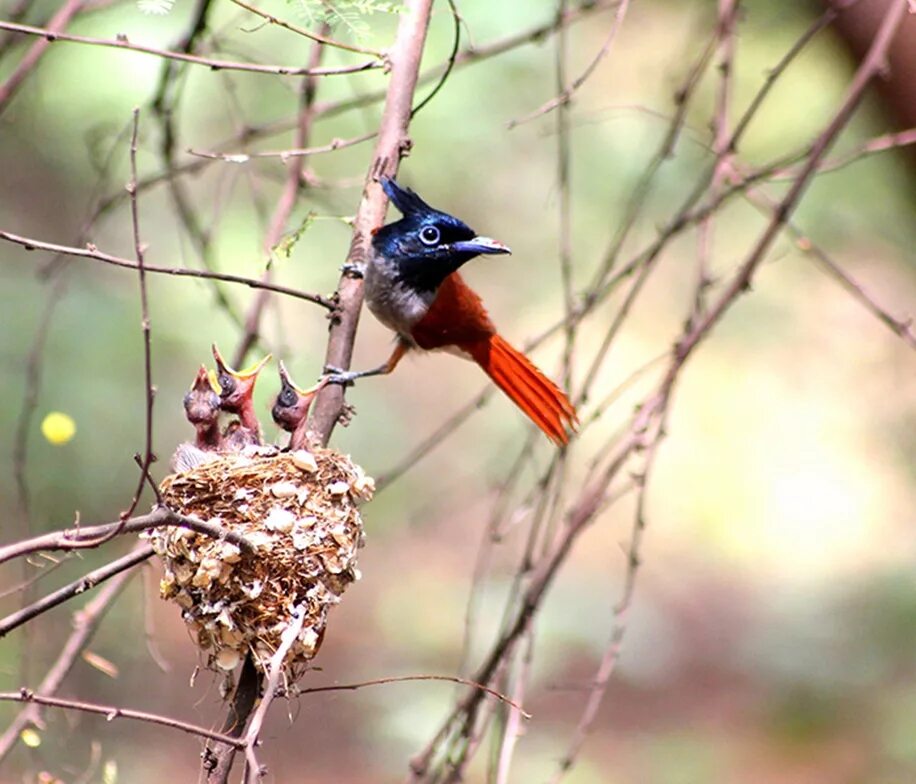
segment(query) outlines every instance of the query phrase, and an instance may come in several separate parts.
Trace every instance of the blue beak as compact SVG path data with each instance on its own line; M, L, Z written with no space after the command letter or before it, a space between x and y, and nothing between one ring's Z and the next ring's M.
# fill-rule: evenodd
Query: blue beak
M476 236L470 240L455 242L450 245L450 249L454 251L467 253L496 255L501 254L511 254L511 249L504 244L494 239L483 236Z

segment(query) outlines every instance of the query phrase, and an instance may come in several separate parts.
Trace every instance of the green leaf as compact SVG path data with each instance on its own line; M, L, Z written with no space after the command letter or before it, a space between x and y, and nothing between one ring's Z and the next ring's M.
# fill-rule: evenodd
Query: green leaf
M272 255L288 260L295 246L304 234L315 220L318 215L313 211L309 211L306 215L301 224L294 230L286 234L272 249Z
M402 4L385 0L339 0L335 3L328 0L287 0L297 6L303 19L309 24L316 25L326 23L333 29L342 28L358 40L366 39L371 31L368 19L371 15L381 13L388 14L401 13Z

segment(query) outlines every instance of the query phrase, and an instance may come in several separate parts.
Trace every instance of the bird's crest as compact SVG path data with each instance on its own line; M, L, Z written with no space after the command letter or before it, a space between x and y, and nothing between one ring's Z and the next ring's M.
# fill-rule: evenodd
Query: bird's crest
M438 212L420 198L411 188L402 188L394 179L383 176L379 181L386 194L398 210L405 216Z

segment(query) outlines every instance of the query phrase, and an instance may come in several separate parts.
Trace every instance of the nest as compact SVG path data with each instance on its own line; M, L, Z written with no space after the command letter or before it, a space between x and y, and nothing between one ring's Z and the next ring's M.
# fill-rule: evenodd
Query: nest
M329 611L350 583L359 579L355 556L364 539L358 503L371 498L375 483L345 455L322 449L281 454L262 448L256 452L222 455L190 470L167 477L161 485L163 501L177 513L211 522L242 536L255 550L248 554L234 544L181 527L158 528L148 536L166 569L160 587L162 597L177 602L211 668L230 674L249 652L257 668L264 671L297 607L304 609L306 622L284 661L284 672L290 683L299 678L321 645Z

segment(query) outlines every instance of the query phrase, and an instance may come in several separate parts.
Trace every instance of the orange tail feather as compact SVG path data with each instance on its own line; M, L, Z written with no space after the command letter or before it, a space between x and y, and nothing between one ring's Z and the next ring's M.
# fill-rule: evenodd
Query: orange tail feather
M506 395L553 441L559 445L565 445L569 440L569 429L574 429L578 422L575 409L565 394L540 372L526 356L514 348L498 335L494 334L483 340L467 343L462 346Z

